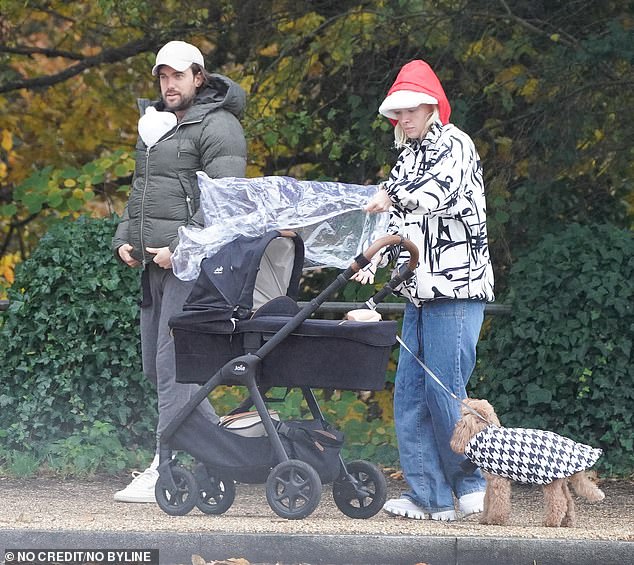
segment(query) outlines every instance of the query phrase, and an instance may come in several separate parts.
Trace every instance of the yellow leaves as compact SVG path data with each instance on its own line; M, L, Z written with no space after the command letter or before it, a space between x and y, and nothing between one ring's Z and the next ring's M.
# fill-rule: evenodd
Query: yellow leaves
M8 175L8 164L15 160L15 154L13 150L13 137L10 131L6 129L3 129L0 136L0 148L4 151L5 155L0 154L1 159L0 162L0 179L5 179Z
M313 30L323 23L324 17L316 13L312 12L299 18L282 22L278 27L279 31L283 33L295 33L301 36L305 36L313 32Z
M279 53L279 44L275 43L264 47L259 50L259 55L266 57L277 57Z
M259 177L264 175L264 170L262 166L258 164L254 163L248 163L246 173L247 178L252 178Z
M529 159L521 159L515 163L515 169L516 177L520 177L527 178L529 171Z
M319 61L317 57L313 57L309 65L307 70L307 74L308 78L317 78L321 77L324 73L324 68L323 64Z
M599 143L603 140L605 136L605 131L598 129L594 129L592 132L590 137L583 138L578 141L577 146L578 150L585 150Z
M9 286L14 283L14 266L6 260L10 258L8 256L4 256L0 261L0 276L4 278L7 282Z
M392 392L388 390L382 390L374 393L374 401L379 405L381 412L383 421L387 422L391 422L393 419L393 401Z
M8 253L0 257L0 298L6 298L6 293L3 289L10 287L14 283L15 277L14 273L15 267L20 261L19 253Z
M534 102L538 97L538 93L539 81L534 78L529 78L525 83L519 90L519 94L525 98L528 102Z
M504 48L503 44L493 37L485 37L476 41L469 45L463 57L465 61L469 59L486 59L491 57L500 55L504 52Z
M528 76L528 70L524 65L516 64L505 68L496 74L495 79L495 84L509 93L516 94L524 98L529 102L533 102L538 99L540 94L539 89L540 83L538 79Z
M13 138L11 132L3 128L0 141L0 147L8 153L13 147Z
M234 79L247 93L251 92L252 87L255 82L255 78L253 74L248 74ZM251 103L251 100L248 101Z
M498 157L504 161L508 161L512 160L512 139L508 137L503 136L495 137L495 141Z
M496 75L495 80L497 83L511 91L514 91L516 88L516 79L524 74L525 68L521 65L513 65L503 69Z

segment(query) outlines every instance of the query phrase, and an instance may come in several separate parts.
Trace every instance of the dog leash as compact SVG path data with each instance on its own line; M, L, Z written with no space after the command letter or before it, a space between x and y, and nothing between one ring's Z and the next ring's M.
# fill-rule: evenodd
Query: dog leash
M425 363L417 357L397 334L396 339L405 350L411 354L418 363L433 379L438 385L454 399L460 403L465 409L489 425L493 425L484 417L472 408L449 389L448 389Z

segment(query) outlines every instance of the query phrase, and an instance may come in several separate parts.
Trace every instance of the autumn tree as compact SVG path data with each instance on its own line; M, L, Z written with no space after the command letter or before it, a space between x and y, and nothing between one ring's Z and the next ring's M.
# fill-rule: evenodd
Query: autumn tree
M630 246L632 240L613 228L632 228L634 141L628 110L633 107L634 21L630 2L619 0L485 0L85 0L0 0L0 296L12 280L14 263L30 255L49 226L60 219L90 214L103 216L122 209L133 169L138 97L157 97L157 86L149 72L157 50L170 39L188 40L202 48L207 68L224 73L242 85L250 96L243 123L249 140L248 176L281 174L370 184L384 179L396 157L390 124L376 110L401 65L414 58L426 59L439 74L452 105L452 121L473 137L483 162L487 187L489 229L498 295L505 296L510 266L520 265L519 274L536 305L550 289L527 285L522 269L532 272L535 257L553 259L553 248L570 257L576 241L570 236L562 247L559 236L565 233L597 235L592 242L580 240L585 250L602 251L606 233ZM600 416L614 414L592 397L594 420L589 421L582 401L592 390L610 390L611 379L627 383L630 341L618 332L579 346L599 349L596 369L583 363L559 362L571 353L568 334L546 348L557 358L555 370L530 361L538 345L517 346L531 327L510 322L507 333L494 331L488 352L513 350L510 365L490 357L490 378L480 375L480 386L493 391L502 408L517 388L522 409L536 418L555 411L571 425L605 428ZM68 359L44 331L30 331L27 338L46 343L33 348L33 366L21 363L22 342L14 341L15 387L5 378L4 408L22 401L23 373L37 380L39 367L47 369L37 391L45 402L61 401L59 395L50 395L42 382L59 383L57 372L68 363L66 382L81 389L86 383L72 376L88 365L96 375L121 377L103 384L126 387L119 346L113 363L80 332ZM352 412L346 436L373 457L396 452L391 423L390 387L366 404L354 395L333 398L332 409L343 417ZM620 327L628 308L627 293L603 300L628 277L604 276L612 286L595 285L593 265L631 264L627 254L610 248L600 260L586 261L584 273L605 309L571 313L544 306L550 316L594 319L607 312L609 327ZM125 338L129 371L138 357L131 335L133 303L116 299L112 307L128 308L128 327L119 334L109 331L115 318L100 314L92 338L108 332L111 344ZM566 392L549 405L535 380L564 382L567 390L581 390L577 406ZM42 415L36 402L21 408L25 445L31 445L29 408ZM82 394L77 394L71 421L59 427L66 432L86 415L80 408ZM94 263L91 277L83 273L77 284L93 289L101 279ZM71 314L83 323L92 322L100 309L90 307L87 316L78 305ZM68 342L64 316L52 319L61 344ZM48 323L48 312L36 307L28 318L34 325ZM65 253L51 252L51 269L59 276ZM59 222L52 234L79 229L83 222ZM38 291L39 264L24 270ZM9 315L4 329L12 337L21 321ZM142 396L134 396L119 409L119 424L126 421L125 411ZM115 274L106 283L130 299ZM20 308L21 289L11 288L13 306ZM613 224L599 229L580 229L577 224ZM530 370L525 371L516 358L529 359ZM565 262L573 273L578 258ZM54 429L41 418L43 433ZM103 393L99 398L108 405L113 398ZM628 423L619 420L609 433ZM70 282L60 276L64 290ZM610 358L618 350L618 364ZM532 388L523 385L530 375ZM56 414L66 417L64 406Z
M627 227L631 221L632 129L624 112L632 106L633 19L626 1L598 2L587 0L540 2L463 0L339 1L203 1L103 0L79 3L3 0L0 24L0 158L0 254L27 254L52 219L83 213L106 213L119 208L131 174L136 118L135 97L157 95L149 70L155 51L169 39L188 39L201 47L210 68L225 73L243 85L250 95L244 122L250 144L249 175L289 174L301 178L327 178L363 183L382 180L396 156L391 149L391 126L375 112L400 65L413 58L426 58L439 73L453 105L452 120L473 136L483 159L488 189L493 254L501 286L515 250L533 243L542 233L567 223L598 218Z

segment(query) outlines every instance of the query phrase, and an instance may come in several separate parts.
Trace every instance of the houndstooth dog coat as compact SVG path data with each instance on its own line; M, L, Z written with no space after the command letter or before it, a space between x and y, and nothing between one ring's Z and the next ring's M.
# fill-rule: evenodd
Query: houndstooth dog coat
M489 426L472 437L463 451L470 461L484 471L522 483L537 484L547 484L558 478L566 478L577 472L590 468L602 454L602 450L572 440L549 431L530 429Z

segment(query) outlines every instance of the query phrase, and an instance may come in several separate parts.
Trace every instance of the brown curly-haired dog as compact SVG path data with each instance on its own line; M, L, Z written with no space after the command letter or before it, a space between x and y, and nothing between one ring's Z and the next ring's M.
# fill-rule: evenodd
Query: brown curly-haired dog
M581 471L566 478L559 478L543 486L545 513L543 525L551 527L569 527L574 525L575 515L575 506L568 485L572 486L577 495L582 496L592 503L604 499L604 493L590 480L585 472ZM499 420L491 404L487 400L473 399L465 399L465 404L483 417L486 422L463 406L461 410L461 418L456 425L450 444L452 451L463 455L467 445L473 436L485 429L490 424L500 427ZM483 471L487 483L484 501L484 509L479 522L484 524L507 525L509 520L511 509L511 480L506 478Z

